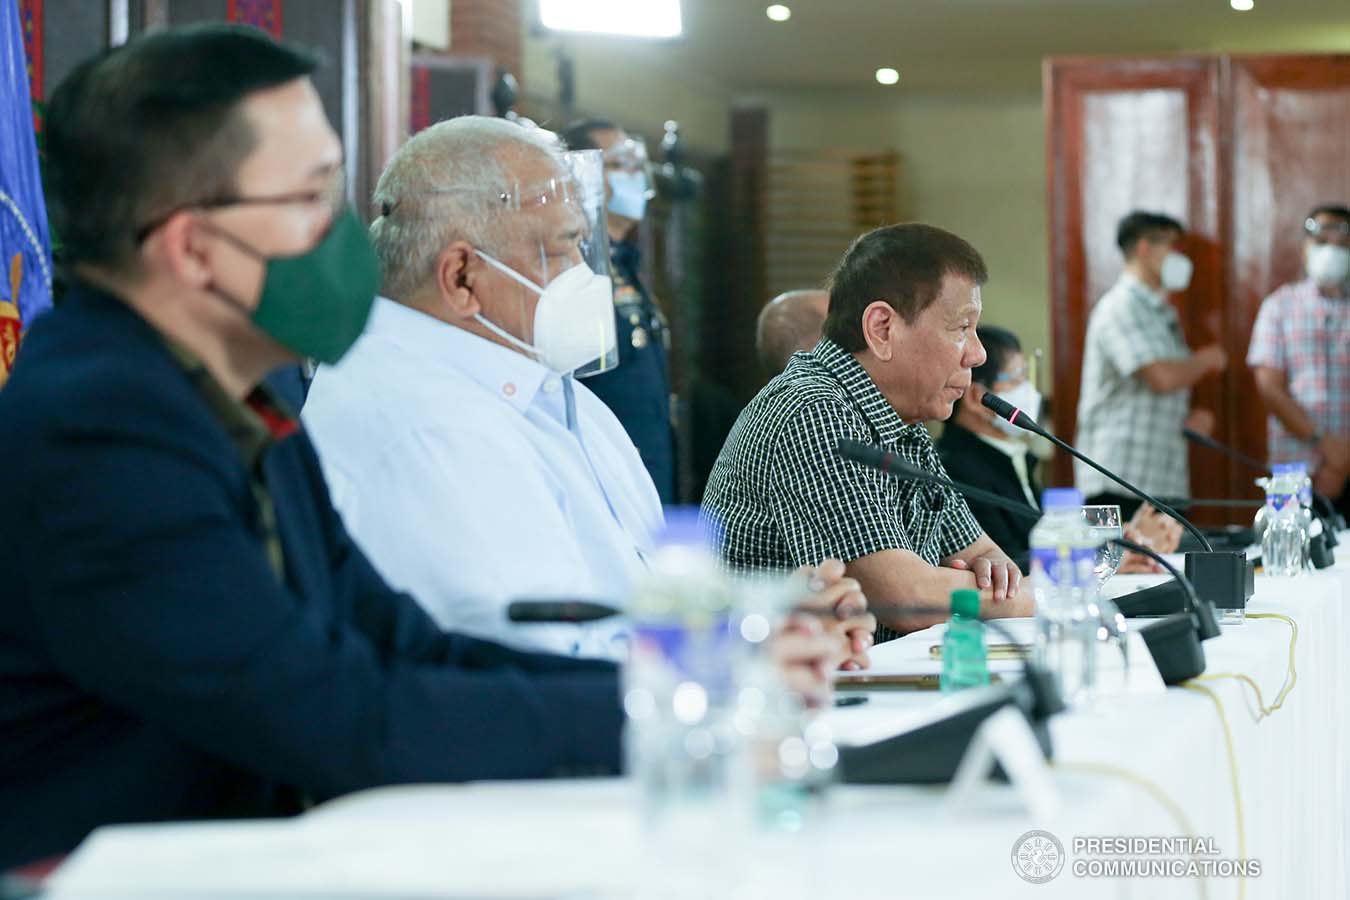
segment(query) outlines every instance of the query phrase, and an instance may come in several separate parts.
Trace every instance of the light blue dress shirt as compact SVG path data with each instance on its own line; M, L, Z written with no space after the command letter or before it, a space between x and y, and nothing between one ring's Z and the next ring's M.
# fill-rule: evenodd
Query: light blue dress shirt
M663 519L658 495L631 440L609 409L577 380L559 376L525 355L381 297L362 337L337 366L320 366L310 389L302 418L318 451L335 505L352 535L387 581L415 597L442 626L520 647L581 656L618 658L626 651L626 637L617 621L580 625L522 625L506 621L507 602L519 598L571 598L623 603L645 571L653 534Z

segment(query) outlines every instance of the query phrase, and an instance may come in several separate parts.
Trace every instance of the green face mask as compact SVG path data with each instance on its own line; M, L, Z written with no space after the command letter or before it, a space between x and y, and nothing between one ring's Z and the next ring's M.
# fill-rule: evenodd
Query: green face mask
M243 251L265 263L265 278L257 308L248 313L255 325L285 347L329 365L337 362L362 334L379 287L378 262L363 224L349 207L337 213L328 232L317 245L305 253L288 257L268 257L234 236L215 227L215 232ZM242 308L241 303L216 289L229 303Z

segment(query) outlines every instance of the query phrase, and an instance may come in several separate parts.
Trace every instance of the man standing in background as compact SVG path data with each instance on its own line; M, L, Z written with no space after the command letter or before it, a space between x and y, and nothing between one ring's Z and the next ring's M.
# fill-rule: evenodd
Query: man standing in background
M647 158L644 145L612 121L594 118L574 122L559 134L569 150L600 149L604 155L608 230L611 247L611 268L620 366L615 369L586 379L586 385L613 411L638 449L644 465L655 484L662 504L672 504L676 498L671 392L668 358L669 332L666 320L641 278L641 253L636 234L651 192L646 173Z
M1165 215L1136 211L1120 220L1116 239L1125 261L1123 274L1092 309L1086 333L1076 439L1083 453L1155 496L1177 498L1190 495L1184 426L1206 434L1213 430L1214 415L1206 409L1188 413L1191 387L1207 375L1225 370L1227 355L1217 343L1191 353L1184 340L1175 308L1168 302L1167 294L1187 290L1193 263L1176 249L1185 232L1181 223ZM1075 462L1075 482L1090 504L1119 505L1125 518L1132 516L1141 503L1091 468Z
M1303 256L1305 279L1280 287L1264 301L1254 326L1247 361L1254 371L1258 390L1269 409L1268 446L1270 463L1308 460L1312 463L1315 490L1334 499L1341 512L1350 512L1350 493L1344 489L1350 470L1350 291L1350 209L1342 205L1321 205L1314 209L1303 222Z

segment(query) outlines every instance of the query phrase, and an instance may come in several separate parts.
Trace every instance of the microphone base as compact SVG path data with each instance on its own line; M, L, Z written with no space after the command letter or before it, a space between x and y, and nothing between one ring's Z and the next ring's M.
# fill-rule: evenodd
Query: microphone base
M1185 574L1192 582L1201 600L1207 601L1218 609L1245 609L1248 600L1254 592L1254 567L1249 564L1244 553L1232 551L1197 552L1185 554Z
M839 747L839 768L842 782L852 784L943 784L951 781L977 729L987 718L1006 706L1012 706L1027 716L1026 699L1011 688L983 688L959 699L957 710L938 720L866 745ZM1053 749L1046 721L1027 717L1046 760L1052 758ZM1001 769L995 770L995 778L1007 780Z
M1191 613L1176 613L1142 626L1139 631L1145 642L1165 685L1176 685L1203 673L1207 664L1200 636L1200 624Z
M1334 537L1330 532L1325 531L1322 533L1314 536L1310 539L1309 552L1309 558L1315 569L1320 570L1329 568L1335 564L1335 555L1332 549Z

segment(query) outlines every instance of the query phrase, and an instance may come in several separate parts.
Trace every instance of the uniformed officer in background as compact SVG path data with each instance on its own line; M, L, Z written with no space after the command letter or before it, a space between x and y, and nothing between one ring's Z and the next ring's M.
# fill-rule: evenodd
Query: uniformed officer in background
M670 338L666 319L640 278L641 252L636 235L651 191L647 171L647 155L641 140L631 138L619 125L609 120L593 118L576 121L559 133L569 150L600 149L604 155L608 224L620 364L616 369L586 379L585 384L613 411L638 449L643 462L657 488L663 505L673 503L676 498L674 448L668 356Z

